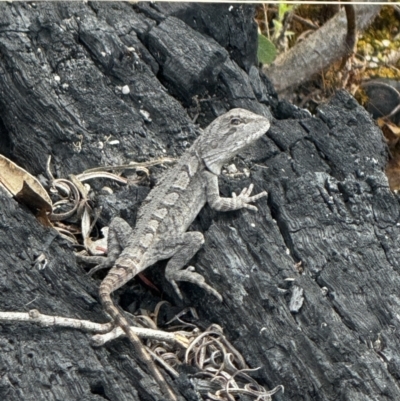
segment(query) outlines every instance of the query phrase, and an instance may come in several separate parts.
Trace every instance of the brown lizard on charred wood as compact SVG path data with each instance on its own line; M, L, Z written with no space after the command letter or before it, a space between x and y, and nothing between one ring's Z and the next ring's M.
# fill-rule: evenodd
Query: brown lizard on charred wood
M116 307L111 298L111 293L122 286L143 270L160 260L170 259L166 267L166 277L178 295L183 298L176 282L185 281L195 283L222 301L221 295L207 283L201 275L195 272L192 266L182 269L204 243L203 233L186 231L206 202L214 209L220 211L229 211L243 208L258 211L251 203L267 195L265 191L251 197L253 185L246 188L237 196L233 193L231 198L219 197L218 176L221 172L222 166L237 154L259 138L269 129L270 123L269 119L243 109L233 109L213 121L180 159L175 167L168 171L161 181L149 194L139 211L136 226L134 230L121 218L115 218L110 225L108 244L108 257L95 269L112 267L100 286L100 298L105 310L112 318L115 324L122 328L132 343L138 356L146 365L159 384L165 396L172 400L177 399L138 338L132 331L127 320Z

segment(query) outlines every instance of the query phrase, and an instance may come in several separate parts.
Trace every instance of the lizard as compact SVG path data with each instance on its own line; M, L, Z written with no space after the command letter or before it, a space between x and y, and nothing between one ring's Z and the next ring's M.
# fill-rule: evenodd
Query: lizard
M132 229L126 221L118 217L114 218L109 226L108 255L92 271L112 267L100 285L99 296L104 309L111 317L115 325L121 327L133 345L136 353L156 380L165 396L176 401L176 397L170 388L138 338L131 329L127 320L112 302L111 294L145 269L160 260L168 260L164 275L182 300L182 294L176 282L183 281L195 283L222 302L222 297L216 290L206 283L204 277L195 271L193 265L183 269L204 243L203 233L187 230L206 202L216 211L229 211L243 208L258 211L252 203L268 195L265 191L252 196L253 185L243 189L239 195L233 193L231 198L220 197L219 192L218 179L223 165L267 132L270 126L270 119L243 109L232 109L214 120L201 134L193 144L150 192L142 204L138 212L136 227Z

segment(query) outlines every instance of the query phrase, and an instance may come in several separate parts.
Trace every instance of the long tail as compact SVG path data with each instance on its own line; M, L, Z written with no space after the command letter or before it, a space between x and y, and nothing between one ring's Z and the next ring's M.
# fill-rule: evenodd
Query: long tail
M120 275L117 269L112 269L101 283L99 290L100 299L105 310L112 318L116 325L122 328L133 345L135 351L138 356L146 365L150 373L158 383L164 395L168 396L171 401L177 401L177 398L168 385L152 359L146 351L138 336L130 329L130 325L126 319L115 306L111 298L111 293L116 289L120 287L121 279L126 273L123 268Z

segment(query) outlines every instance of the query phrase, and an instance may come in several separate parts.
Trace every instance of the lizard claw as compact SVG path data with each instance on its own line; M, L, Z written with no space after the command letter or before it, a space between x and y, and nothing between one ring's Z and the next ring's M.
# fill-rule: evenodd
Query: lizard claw
M170 279L168 280L174 289L175 292L181 300L183 300L183 296L178 286L176 281L174 280Z

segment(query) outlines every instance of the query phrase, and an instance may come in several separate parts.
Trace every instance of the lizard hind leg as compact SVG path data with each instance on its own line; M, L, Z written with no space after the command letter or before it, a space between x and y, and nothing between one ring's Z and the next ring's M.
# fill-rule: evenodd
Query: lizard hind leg
M122 250L126 247L127 243L127 239L132 235L133 230L126 221L119 217L115 217L111 222L109 226L108 236L107 243L107 256L95 256L85 257L84 260L82 256L80 259L85 261L89 263L97 263L97 265L90 270L87 274L91 276L96 272L103 269L108 269L114 266L115 262L119 256Z
M184 281L193 283L204 289L207 292L213 295L221 301L222 301L222 296L212 287L206 283L204 278L201 274L194 272L194 266L189 266L185 269L181 270L196 253L200 249L204 242L204 236L199 232L185 232L178 242L174 241L177 250L167 264L165 274L166 278L170 282L178 296L182 299L183 297L181 292L177 284L178 281Z

